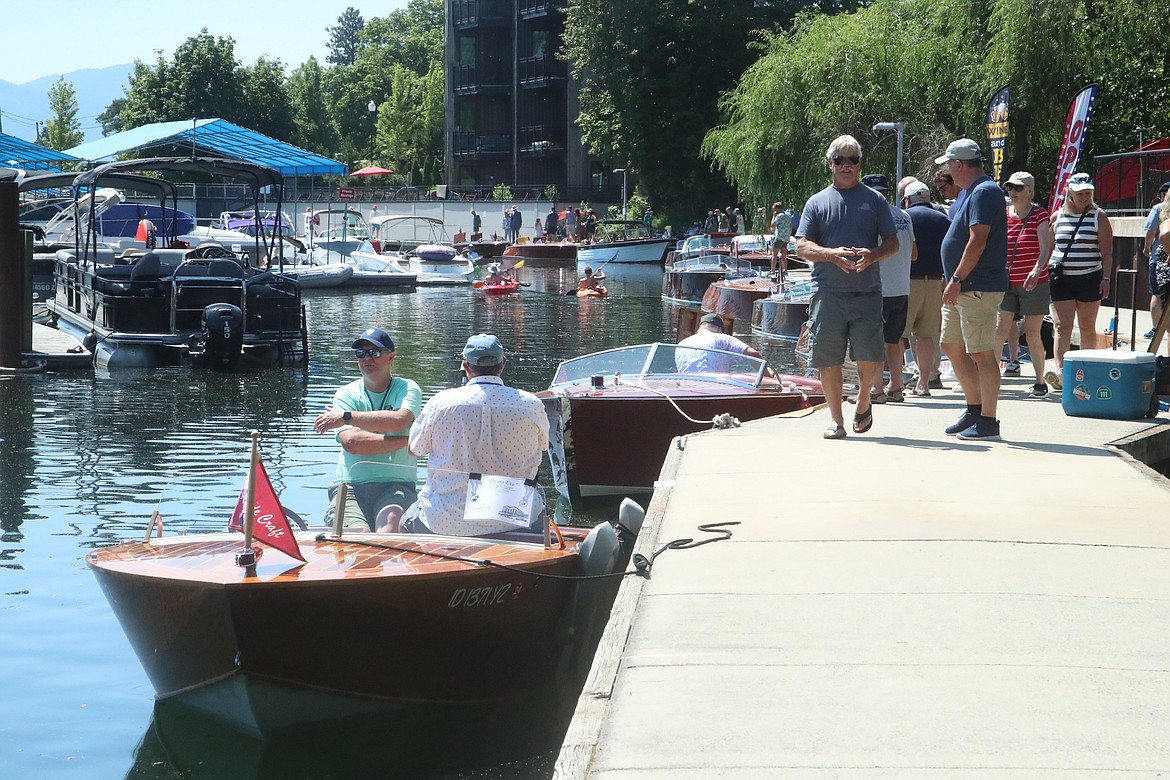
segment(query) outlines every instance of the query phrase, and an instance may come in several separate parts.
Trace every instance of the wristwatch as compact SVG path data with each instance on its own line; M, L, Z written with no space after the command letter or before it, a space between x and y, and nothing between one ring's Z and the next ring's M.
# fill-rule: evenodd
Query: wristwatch
M956 273L950 277L950 282L961 285L963 283L963 279Z
M352 411L347 410L343 414L343 421L347 423L351 422L352 416Z

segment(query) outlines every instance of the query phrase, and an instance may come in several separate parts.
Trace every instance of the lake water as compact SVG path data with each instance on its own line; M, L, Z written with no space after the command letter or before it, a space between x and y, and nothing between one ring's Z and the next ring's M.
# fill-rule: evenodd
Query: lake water
M460 381L459 354L468 334L497 333L508 351L507 382L532 391L546 386L560 360L605 348L657 340L673 341L673 306L660 300L660 267L608 267L609 299L580 302L561 293L576 283L576 268L525 268L521 277L532 284L518 295L490 298L466 288L424 288L408 293L319 291L306 298L310 327L310 365L252 373L224 374L172 369L94 377L92 372L0 377L0 776L18 778L418 777L428 774L426 754L437 729L422 728L414 735L349 732L289 746L257 746L210 726L164 712L155 717L153 690L83 558L93 548L143 536L151 511L194 475L238 487L248 458L250 430L259 430L265 461L291 507L311 518L324 507L324 480L331 474L337 451L332 437L313 434L310 424L341 384L359 376L349 343L369 325L386 327L396 339L396 373L417 380L426 398ZM500 778L549 777L559 741L554 734L485 745L443 723L444 755L450 758L450 738L466 749L453 770L447 763L431 776ZM179 517L166 530L222 530L227 517ZM790 368L792 349L755 343L780 368ZM605 505L581 513L589 523L613 514ZM410 759L400 745L406 741L414 751ZM306 486L303 475L321 475Z

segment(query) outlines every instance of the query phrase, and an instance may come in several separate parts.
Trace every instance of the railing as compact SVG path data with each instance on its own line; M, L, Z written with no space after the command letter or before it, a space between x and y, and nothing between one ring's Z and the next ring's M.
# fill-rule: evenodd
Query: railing
M519 15L525 19L543 16L557 9L560 4L555 0L519 0Z
M465 29L478 26L493 26L510 23L512 6L510 0L454 0L450 7L453 24L458 29Z
M512 150L512 139L510 134L485 134L470 132L458 132L453 134L453 151L456 157L476 157L506 155L510 155Z
M545 155L551 153L561 153L565 151L566 128L562 126L542 125L520 127L519 136L520 153L527 155Z
M519 80L522 85L539 85L551 80L563 80L567 78L567 63L552 56L545 55L543 56L525 57L519 59Z
M457 91L468 90L490 87L509 87L511 83L511 72L501 67L454 66L452 70L452 79L453 89Z

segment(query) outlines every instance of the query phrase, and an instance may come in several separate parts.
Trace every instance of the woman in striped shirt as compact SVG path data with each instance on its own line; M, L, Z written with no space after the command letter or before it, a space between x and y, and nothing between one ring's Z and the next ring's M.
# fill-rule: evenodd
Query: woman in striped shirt
M1050 284L1057 331L1055 357L1058 370L1052 378L1045 376L1058 389L1064 353L1070 348L1074 318L1079 329L1081 349L1095 349L1098 343L1096 320L1101 301L1108 296L1112 269L1112 248L1113 232L1109 219L1094 203L1094 186L1087 173L1080 173L1070 177L1062 209L1051 216L1050 222L1053 233L1053 250L1049 265L1059 265L1062 271Z
M1048 209L1031 201L1035 191L1034 177L1029 172L1019 171L1011 175L1005 185L1010 201L1007 206L1009 287L1001 304L997 322L997 345L1014 332L1012 326L1016 318L1023 318L1025 338L1035 374L1032 396L1041 397L1049 392L1043 379L1045 352L1041 337L1042 324L1049 310L1050 292L1047 264L1052 248ZM1016 357L1018 345L1013 343L1009 347L1009 361L1004 371L1005 375L1019 375L1020 367Z

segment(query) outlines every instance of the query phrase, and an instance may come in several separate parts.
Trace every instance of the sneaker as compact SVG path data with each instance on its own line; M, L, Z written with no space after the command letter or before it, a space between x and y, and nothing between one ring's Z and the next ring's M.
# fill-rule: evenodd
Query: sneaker
M943 384L941 377L937 377L930 380L928 385L929 389L940 389L938 390L946 389Z
M1049 370L1044 375L1044 380L1055 390L1062 390L1062 382L1061 377L1056 371Z
M1149 339L1153 338L1156 332L1156 328L1152 328L1144 334L1143 338Z
M1019 376L1021 369L1019 361L1012 360L1007 362L1003 370L1003 375L1008 376Z
M979 416L965 410L963 414L958 421L945 429L946 435L956 435L972 427L980 418Z
M983 417L979 417L974 424L957 434L958 438L966 440L1000 440L1000 421Z
M1044 397L1048 392L1048 386L1044 383L1037 383L1032 386L1031 397L1037 398Z

